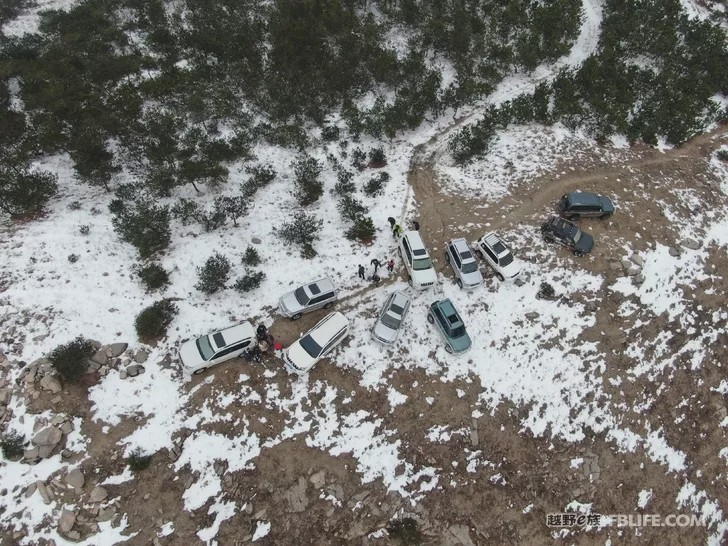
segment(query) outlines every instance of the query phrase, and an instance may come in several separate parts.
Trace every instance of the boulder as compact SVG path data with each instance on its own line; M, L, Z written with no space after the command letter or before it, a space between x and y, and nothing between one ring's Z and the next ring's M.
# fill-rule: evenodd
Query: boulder
M2 388L4 389L0 389L0 405L5 405L9 404L11 397L11 392L9 388Z
M537 318L539 317L539 313L535 312L529 312L525 314L525 317L532 320Z
M37 490L41 496L45 504L50 504L54 500L54 496L53 492L49 489L43 481L39 480L35 482L36 484Z
M96 516L96 522L106 522L112 520L116 514L116 509L113 505L108 507L100 508L97 518Z
M635 264L640 267L644 267L644 259L639 255L635 254L630 257L631 261Z
M641 270L639 267L635 266L630 266L632 267L627 268L626 273L629 276L634 276L638 274Z
M33 445L40 447L47 446L51 446L55 447L62 439L62 434L61 430L53 426L51 426L43 429L36 433L32 440Z
M37 484L33 483L26 487L24 494L26 498L30 497L35 493L37 489Z
M261 239L257 237L253 237L251 240L252 243L258 245L256 244L261 244Z
M693 239L686 239L682 244L682 246L691 250L696 250L700 249L701 245L699 242Z
M145 372L145 368L140 364L132 364L126 368L126 372L128 377L134 377L138 375L142 374Z
M148 358L148 354L146 351L142 350L138 350L135 354L134 359L136 363L141 364L145 362Z
M610 262L610 269L613 271L619 271L623 269L622 264L619 262Z
M636 275L632 278L633 285L637 286L641 286L645 281L645 276L640 274Z
M621 266L625 269L629 268L632 264L632 262L628 259L622 259L620 262Z
M125 379L127 378L127 374L126 370L120 370L119 375L120 379Z
M59 380L55 376L49 375L44 375L40 381L40 385L43 390L49 391L53 394L57 394L61 392L62 388Z
M314 473L310 478L311 483L315 488L319 489L325 485L326 475L325 471L321 469L321 471Z
M89 496L89 502L96 503L101 502L108 497L108 492L104 487L100 486L96 486L91 492Z
M74 431L74 424L70 421L65 421L60 427L63 434L67 435Z
M679 257L680 255L680 251L674 247L670 247L669 250L669 255L673 257Z
M95 362L101 365L105 365L107 362L109 357L108 356L104 350L99 350L91 357L91 361Z
M119 357L128 347L128 343L115 343L108 346L112 357Z
M26 449L24 452L23 458L28 461L31 461L39 458L39 453L40 451L38 447L32 447L34 448Z
M85 478L84 475L80 469L76 468L66 474L65 478L65 482L70 485L75 489L82 489L85 482Z
M76 518L76 514L72 511L64 508L61 513L59 521L58 528L59 532L65 534L69 533L72 529L75 523Z
M91 359L88 363L87 373L88 372L90 373L98 371L102 366L103 365L99 363L92 360Z

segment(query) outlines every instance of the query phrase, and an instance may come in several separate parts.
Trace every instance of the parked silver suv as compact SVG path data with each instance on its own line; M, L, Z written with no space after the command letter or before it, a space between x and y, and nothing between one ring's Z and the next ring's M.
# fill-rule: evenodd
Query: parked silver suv
M328 278L323 278L299 287L281 297L279 301L279 310L281 315L296 320L306 313L322 308L328 309L332 307L338 296L337 291L332 281Z
M461 289L471 290L481 286L483 283L483 278L478 266L477 262L464 238L452 239L447 245L446 250L446 259L457 276L457 283Z

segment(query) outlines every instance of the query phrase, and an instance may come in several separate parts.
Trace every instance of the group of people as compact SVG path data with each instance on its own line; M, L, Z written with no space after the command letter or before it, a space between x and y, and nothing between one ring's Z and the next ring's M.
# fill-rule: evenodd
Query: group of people
M277 357L280 358L283 350L283 345L280 343L275 341L274 337L267 331L267 327L263 324L260 324L256 330L257 344L250 349L247 350L245 355L247 360L253 362L260 362L264 354L269 354L272 349Z
M374 271L372 275L369 279L373 282L379 282L381 279L377 272L379 267L382 267L382 262L375 258L371 260L370 264L374 267ZM366 275L365 276L366 271L364 266L360 264L358 268L358 277L363 280L367 280ZM386 263L387 271L391 273L393 271L395 263L393 259L389 259Z

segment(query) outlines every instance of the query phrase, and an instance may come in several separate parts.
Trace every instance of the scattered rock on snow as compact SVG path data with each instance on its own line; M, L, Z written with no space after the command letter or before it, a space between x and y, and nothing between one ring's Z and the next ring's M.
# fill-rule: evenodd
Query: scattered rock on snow
M49 391L53 394L57 394L61 392L62 389L59 380L55 376L51 375L44 375L40 381L40 385L43 390Z
M36 433L32 440L32 444L39 448L39 452L38 456L41 458L45 458L49 456L52 451L61 440L63 435L60 429L52 426L43 429Z
M680 254L679 250L674 247L670 247L669 250L669 255L673 257L679 257L680 255Z
M626 274L629 276L634 276L638 274L641 270L638 266L632 266L628 268L627 267Z
M59 521L58 528L59 532L65 534L69 533L72 529L75 523L76 519L76 514L72 511L64 508L61 513Z
M525 317L532 320L537 318L539 317L539 313L535 312L529 312L525 314Z
M127 374L126 370L120 370L119 375L120 379L125 379L127 378Z
M632 280L633 284L637 286L641 286L645 281L645 279L644 275L640 274L639 275L635 275Z
M106 522L112 520L116 514L116 508L112 505L113 506L105 507L101 508L97 517L96 518L96 522Z
M691 250L696 250L700 249L701 245L698 241L689 238L685 240L682 244L682 246Z
M622 264L619 262L610 262L610 269L614 271L619 271L623 269Z
M114 343L109 346L110 351L112 357L119 357L128 347L128 343Z
M49 504L54 500L54 496L53 492L49 489L43 481L39 480L35 482L36 484L37 490L41 496L45 504Z
M96 486L91 492L89 496L89 502L93 503L97 503L102 501L106 499L108 495L107 491L104 487L100 486Z
M146 351L142 350L138 350L135 354L134 359L136 363L141 364L145 362L148 358L148 354Z
M258 245L256 244L261 244L261 239L257 237L253 237L251 240L252 243Z
M132 364L126 368L126 373L128 377L134 377L138 375L142 374L145 372L145 368L140 364Z
M109 357L108 357L107 353L103 350L99 350L91 357L91 361L95 362L101 365L105 365L107 362Z
M644 267L644 260L641 256L637 254L633 254L630 258L631 261L636 265L640 267Z
M81 470L76 468L67 473L65 477L65 482L70 485L76 489L82 489L85 482L85 477Z
M620 262L621 265L623 269L627 269L628 268L632 265L632 262L628 259L622 259Z

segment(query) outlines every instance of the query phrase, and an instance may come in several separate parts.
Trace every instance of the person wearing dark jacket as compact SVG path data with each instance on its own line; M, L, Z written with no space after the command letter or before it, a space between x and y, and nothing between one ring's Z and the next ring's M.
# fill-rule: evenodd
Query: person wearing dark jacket
M360 264L358 270L358 275L360 279L365 280L365 270L364 266Z
M375 258L370 262L374 267L374 274L376 275L378 269L381 265L381 264L379 260Z

